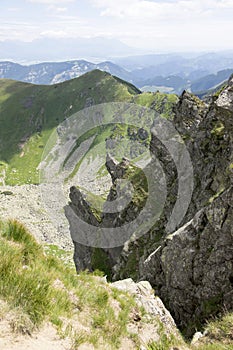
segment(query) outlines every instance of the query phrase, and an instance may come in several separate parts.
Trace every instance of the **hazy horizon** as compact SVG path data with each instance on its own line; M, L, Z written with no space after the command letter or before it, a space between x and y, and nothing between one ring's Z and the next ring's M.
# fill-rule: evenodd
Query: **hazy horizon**
M84 58L89 59L107 59L111 57L158 53L215 52L226 50L233 50L233 43L229 34L233 32L233 0L208 0L204 2L200 0L121 0L115 1L109 0L10 0L0 4L1 13L0 34L0 60L15 57L22 61L43 61L46 56L46 50L55 50L54 57L59 61L66 59ZM66 46L66 41L72 48L72 42L82 43L77 49L74 57ZM48 60L53 59L51 54ZM100 44L98 48L98 39Z
M28 66L26 65L31 65L43 63L59 63L71 61L85 61L96 64L106 62L108 61L117 64L118 60L130 58L136 57L135 58L139 57L167 55L172 57L174 55L187 58L189 57L193 58L197 57L201 57L202 55L221 54L228 54L233 58L233 50L208 50L206 51L196 51L190 52L192 51L175 52L169 51L150 53L145 52L143 53L121 55L101 57L86 56L51 59L31 59L33 60L25 59L15 59L10 57L0 58L0 62L12 62L18 64Z

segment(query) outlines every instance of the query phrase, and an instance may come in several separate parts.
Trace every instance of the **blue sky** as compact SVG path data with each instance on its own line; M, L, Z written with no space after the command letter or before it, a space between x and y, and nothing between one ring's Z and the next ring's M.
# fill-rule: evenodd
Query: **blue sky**
M130 46L145 49L164 51L170 51L179 50L183 51L204 50L233 49L232 35L233 31L233 0L153 0L30 0L2 0L0 6L0 41L15 40L31 41L37 38L57 37L55 38L92 37L98 36L118 39Z

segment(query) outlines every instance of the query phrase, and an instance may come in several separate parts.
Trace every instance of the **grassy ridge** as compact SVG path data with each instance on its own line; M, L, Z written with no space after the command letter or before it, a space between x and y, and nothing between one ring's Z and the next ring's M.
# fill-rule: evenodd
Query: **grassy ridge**
M54 128L74 113L92 104L97 104L107 102L130 102L153 108L170 116L172 107L177 98L173 95L142 93L134 86L114 77L107 73L95 70L80 77L63 83L51 86L47 86L27 84L4 79L0 80L0 183L10 184L38 183L38 172L36 169L40 162L44 147L50 135Z
M116 101L129 101L133 94L138 93L138 90L117 81L109 74L98 71L93 71L78 79L76 79L52 86L40 86L16 82L8 80L1 80L0 89L0 152L1 168L5 168L7 175L7 183L11 184L34 183L38 183L38 174L35 170L40 161L43 150L49 136L54 128L71 115L92 103L96 104L105 102Z

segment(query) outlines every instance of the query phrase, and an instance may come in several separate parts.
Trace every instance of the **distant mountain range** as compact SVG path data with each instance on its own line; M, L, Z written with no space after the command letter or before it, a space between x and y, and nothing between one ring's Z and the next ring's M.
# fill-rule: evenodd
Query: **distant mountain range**
M11 62L0 62L0 78L4 78L11 79L37 84L42 84L49 85L58 83L78 77L88 72L98 69L119 77L124 79L130 81L131 75L124 69L111 62L104 62L97 64L92 63L84 60L73 60L75 61L57 62L48 62L30 65L22 65Z
M0 78L12 79L37 84L42 84L49 85L58 83L78 77L92 70L98 69L109 73L133 84L143 91L157 91L180 94L184 89L192 92L197 93L212 89L223 82L228 79L233 72L233 53L228 53L222 54L215 53L198 56L191 55L184 55L184 56L172 54L138 56L134 56L126 58L116 59L113 61L106 61L98 63L94 63L84 60L73 60L62 62L46 62L29 65L23 65L7 61L0 62Z
M196 71L209 72L216 72L220 70L232 67L233 61L233 51L225 51L227 52L199 53L183 53L155 54L131 56L118 58L114 59L114 62L122 67L131 71L138 69L142 69L150 67L156 67L158 73L163 75L165 73L166 75L170 74L181 73L186 75Z

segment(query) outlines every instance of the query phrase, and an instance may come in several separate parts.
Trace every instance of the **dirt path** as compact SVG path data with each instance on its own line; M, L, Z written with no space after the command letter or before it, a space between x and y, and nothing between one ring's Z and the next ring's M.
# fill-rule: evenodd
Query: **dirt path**
M41 330L31 336L26 336L14 334L10 329L9 325L5 322L1 321L0 324L0 349L5 350L67 350L71 349L71 345L70 340L66 339L60 339L58 335L56 330L50 324L46 324Z
M69 233L68 226L65 228L59 227L55 227L44 207L43 203L41 199L40 186L34 185L23 185L21 186L0 186L0 218L5 219L11 218L19 220L26 225L26 226L39 242L56 244L62 248L73 249L73 245Z

